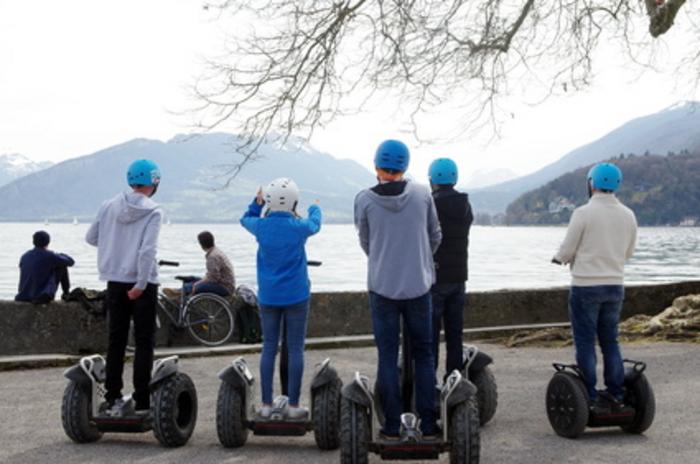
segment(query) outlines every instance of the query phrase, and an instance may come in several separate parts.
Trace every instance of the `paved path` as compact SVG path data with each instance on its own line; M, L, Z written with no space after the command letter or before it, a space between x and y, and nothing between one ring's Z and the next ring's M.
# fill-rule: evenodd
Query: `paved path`
M568 440L555 436L548 423L543 403L546 385L553 371L549 364L556 360L566 361L572 358L570 349L509 349L494 345L481 346L496 359L495 372L499 390L499 407L494 420L482 430L482 463L664 463L668 462L695 463L700 455L700 402L698 398L700 345L668 344L637 345L624 346L624 356L648 361L648 374L657 396L657 418L651 429L643 436L627 435L616 429L590 431L579 440ZM72 463L79 462L132 463L291 463L338 463L338 452L322 452L316 449L312 435L296 439L251 437L245 447L233 450L222 448L217 441L214 418L218 380L215 374L230 361L228 357L183 359L182 366L194 379L198 390L200 410L196 430L188 445L178 449L161 448L151 433L141 435L111 434L94 444L76 445L64 435L60 420L60 401L65 382L60 369L0 372L0 463ZM363 348L307 353L307 366L330 354L346 382L356 369L374 374L375 349ZM250 364L257 367L258 355L247 355ZM373 455L371 462L382 462ZM440 462L449 462L445 454Z

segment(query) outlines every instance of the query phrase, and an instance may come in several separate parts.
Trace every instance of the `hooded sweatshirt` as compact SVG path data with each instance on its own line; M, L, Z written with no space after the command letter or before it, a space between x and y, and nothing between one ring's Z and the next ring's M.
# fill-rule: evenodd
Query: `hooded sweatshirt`
M368 257L368 290L390 299L410 299L419 297L427 293L435 280L435 271L433 261L433 253L437 250L442 236L435 206L428 188L409 181L385 183L362 191L356 196L354 206L354 219L362 249Z
M159 205L143 194L133 192L122 193L107 201L101 207L95 220L86 234L86 241L90 244L98 247L98 267L101 281L135 283L135 288L143 290L148 283L158 284L158 269L156 263L157 245L163 214Z

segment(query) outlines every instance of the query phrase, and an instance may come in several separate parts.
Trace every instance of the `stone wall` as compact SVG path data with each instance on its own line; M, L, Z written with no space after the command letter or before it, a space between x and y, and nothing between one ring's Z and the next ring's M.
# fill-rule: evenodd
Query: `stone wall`
M41 306L0 300L0 355L36 354L41 353L83 353L104 352L107 336L105 319L88 313L76 303L57 302ZM470 293L465 311L465 327L484 327L542 323L563 322L568 321L567 306L568 288L534 290L508 290ZM372 332L367 296L365 292L314 293L307 336L316 337L368 334ZM627 287L623 312L623 318L635 314L656 314L670 305L675 297L693 293L700 293L700 280L678 283ZM166 325L159 330L157 340L158 345L187 345L193 343L186 333L175 331Z

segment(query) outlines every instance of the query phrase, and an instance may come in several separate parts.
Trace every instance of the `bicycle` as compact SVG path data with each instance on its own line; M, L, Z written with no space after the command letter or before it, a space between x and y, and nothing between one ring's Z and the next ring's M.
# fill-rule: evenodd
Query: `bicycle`
M158 314L162 313L169 319L173 327L180 330L187 329L191 337L197 342L206 346L218 346L228 340L233 332L235 325L235 320L229 303L224 297L211 293L200 293L190 296L184 293L184 284L199 279L193 276L183 276L179 275L174 278L182 282L182 289L178 303L174 301L166 295L160 287L158 291L156 324L157 330L162 326ZM127 349L133 352L134 343L132 322ZM180 262L160 260L157 265L178 267Z

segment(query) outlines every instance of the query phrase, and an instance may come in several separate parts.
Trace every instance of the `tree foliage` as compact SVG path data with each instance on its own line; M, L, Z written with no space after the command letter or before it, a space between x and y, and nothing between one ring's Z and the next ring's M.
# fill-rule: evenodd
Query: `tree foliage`
M700 221L700 153L692 154L685 150L674 156L647 155L641 156L628 156L624 159L615 159L609 160L622 169L624 180L617 194L620 200L634 211L640 225L677 225L686 218L693 218ZM540 188L524 194L508 206L505 221L509 224L565 224L570 220L571 211L566 210L556 213L549 212L549 203L563 197L578 206L585 204L588 198L585 179L590 166L563 175Z
M653 40L670 29L683 6L689 18L700 11L695 0L687 4L682 0L389 0L223 0L206 4L206 8L254 26L231 31L231 48L227 54L211 61L195 87L200 128L213 129L225 123L247 138L242 150L250 156L265 137L295 134L308 137L315 128L342 114L363 110L375 102L375 91L399 99L402 112L399 117L411 122L420 139L418 118L448 104L463 112L456 125L470 129L486 123L497 127L499 116L505 117L507 110L499 111L499 97L517 90L535 99L586 87L592 80L594 51L616 45L642 64L648 63ZM687 58L697 66L700 54Z

